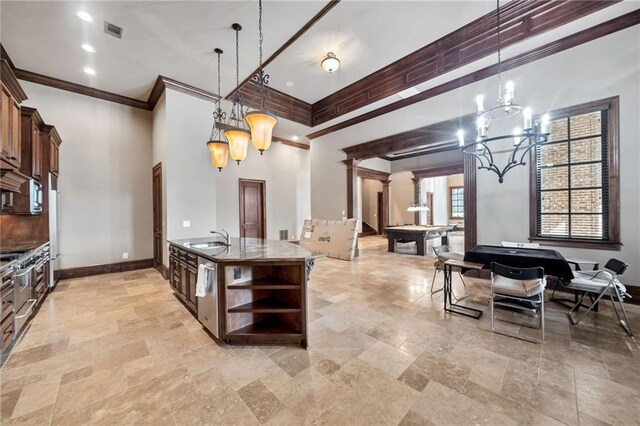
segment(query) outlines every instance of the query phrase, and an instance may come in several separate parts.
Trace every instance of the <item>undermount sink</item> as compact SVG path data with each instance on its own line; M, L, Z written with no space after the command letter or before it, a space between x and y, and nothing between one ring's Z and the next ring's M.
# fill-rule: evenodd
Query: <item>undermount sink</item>
M189 246L196 249L204 249L218 247L224 246L228 245L223 242L217 241L209 241L211 242L207 242L191 244Z

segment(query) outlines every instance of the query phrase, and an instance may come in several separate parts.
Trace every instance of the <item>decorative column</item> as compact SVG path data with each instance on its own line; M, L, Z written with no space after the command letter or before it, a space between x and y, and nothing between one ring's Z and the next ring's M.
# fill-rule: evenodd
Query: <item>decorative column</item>
M420 186L422 179L423 178L416 177L414 173L414 177L410 180L412 180L414 184L414 202L420 200ZM417 211L414 214L414 222L416 225L420 224L420 213L421 212Z
M355 209L357 205L357 193L358 165L361 160L353 159L342 160L347 167L347 217L352 218L356 217Z
M382 194L382 218L383 230L382 235L386 236L386 231L383 229L390 225L389 224L389 186L392 180L384 180L386 181L381 181L383 189Z
M476 170L477 170L475 157L470 155L464 155L464 224L465 231L464 233L465 239L465 251L469 250L477 245L477 211L476 196L477 192L476 181Z

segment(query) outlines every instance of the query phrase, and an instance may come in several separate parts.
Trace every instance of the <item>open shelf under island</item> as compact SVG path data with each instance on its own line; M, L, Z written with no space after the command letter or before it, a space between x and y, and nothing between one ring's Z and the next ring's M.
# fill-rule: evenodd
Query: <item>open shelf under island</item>
M168 240L170 254L169 281L176 295L185 305L213 335L231 344L260 345L293 345L307 348L307 283L316 258L321 256L295 244L284 241L266 240L246 238L230 238L230 246L221 245L220 239L210 238ZM205 297L196 297L197 269L204 264L207 272L207 291Z

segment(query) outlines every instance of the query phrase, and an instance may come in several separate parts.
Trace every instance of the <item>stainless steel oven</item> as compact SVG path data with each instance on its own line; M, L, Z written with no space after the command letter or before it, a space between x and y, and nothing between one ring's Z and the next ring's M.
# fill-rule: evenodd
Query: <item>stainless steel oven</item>
M30 210L30 214L38 214L42 212L43 208L43 187L41 182L31 179L29 182L29 188Z

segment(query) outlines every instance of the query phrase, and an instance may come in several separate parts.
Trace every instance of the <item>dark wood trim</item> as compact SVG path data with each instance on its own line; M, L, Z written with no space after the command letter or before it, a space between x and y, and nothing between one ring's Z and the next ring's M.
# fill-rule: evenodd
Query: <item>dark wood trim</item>
M477 189L476 174L477 170L475 157L468 155L464 155L464 162L464 221L465 252L469 250L477 245Z
M319 125L380 100L486 57L497 51L497 11L492 11L410 54L380 69L313 104L313 125ZM616 1L570 1L564 2L552 1L548 2L524 0L514 0L500 6L501 28L501 45L503 49L514 44L567 24L592 13L617 3Z
M476 114L470 114L465 116L429 125L362 143L344 148L343 151L347 154L347 158L367 159L390 154L398 151L421 147L423 148L427 145L439 143L455 138L456 130L462 128L470 132L475 129ZM450 150L449 146L446 150Z
M538 191L535 153L531 150L530 159L529 210L530 226L530 233L529 240L546 245L594 249L619 250L622 245L620 241L620 190L619 181L620 177L619 120L619 96L612 97L554 110L548 113L551 120L569 117L575 115L596 111L607 110L608 120L608 185L609 189L608 204L609 215L608 228L609 240L599 240L572 238L556 238L537 235L537 195Z
M156 80L148 99L147 104L147 109L154 110L157 103L164 92L168 88L208 101L215 102L219 99L218 95L213 93L196 87L170 78L160 75L159 75Z
M360 161L355 159L348 159L343 161L347 168L347 172L346 176L347 180L347 218L354 218L355 212L355 207L357 204L357 191L358 165Z
M422 179L414 176L411 179L413 183L414 187L414 195L413 200L418 201L420 198L421 187L421 183ZM420 213L421 212L418 211L414 212L414 224L418 225L420 221Z
M8 64L12 70L16 68L10 57L3 44L1 42L0 44L0 59L5 60L6 60Z
M464 167L464 163L457 163L453 164L440 166L417 170L412 171L413 177L416 179L432 178L435 177L448 176L458 174L462 174L465 172Z
M153 259L135 260L131 261L108 264L97 265L82 267L63 269L60 272L60 279L69 279L88 276L131 271L142 269L153 268Z
M263 62L263 68L267 66L303 35L341 1L339 0L330 0L328 4L326 5L303 26L278 49ZM253 76L257 74L258 69L255 69L252 73L243 80L238 87L242 88L243 87L252 80ZM235 88L224 98L230 101L237 88Z
M16 76L8 61L4 59L1 60L0 70L2 83L6 86L13 96L18 103L19 104L28 98L26 94L20 85Z
M361 178L366 179L376 180L382 182L388 181L391 173L384 172L376 170L366 168L358 167L357 170L357 176Z
M310 127L312 124L312 106L308 103L278 90L267 86L265 90L269 93L270 99L270 112L274 113L277 117L287 119L304 125ZM251 81L241 87L240 91L243 97L245 106L255 108L261 108L259 99L256 95L258 91L256 84Z
M147 102L132 98L97 89L71 82L20 69L15 69L16 78L23 80L83 95L112 102L147 110L148 106Z
M383 190L382 193L382 218L383 228L379 234L386 236L386 227L390 226L389 219L390 191L389 191L391 180L382 181Z
M238 185L239 193L239 222L240 230L239 228L240 235L239 233L240 238L243 238L243 232L242 228L243 220L243 203L244 197L243 193L242 188L243 183L248 182L258 183L262 185L262 192L261 196L262 208L262 218L263 232L262 239L267 239L267 213L266 190L266 180L238 178L239 187Z
M636 10L566 37L528 51L509 59L503 60L502 65L503 71L511 70L583 44L639 24L640 20L640 10ZM424 91L409 98L394 102L361 115L352 118L307 135L308 139L315 139L389 113L408 106L434 97L493 76L498 74L498 68L496 64L465 75Z
M275 136L272 136L272 142L278 143L296 148L307 150L310 150L310 145L292 141L290 140ZM238 127L234 126L224 123L220 122L216 122L216 126L223 130L235 129L239 129Z
M272 136L272 142L278 143L296 148L302 149L305 150L310 150L310 145L305 144L288 140L277 136Z
M459 149L458 142L452 142L449 144L440 145L440 148L427 149L414 151L409 153L400 155L392 156L387 155L378 157L379 158L384 159L388 161L395 161L405 159L418 157L426 155L440 153L442 152L455 151Z

